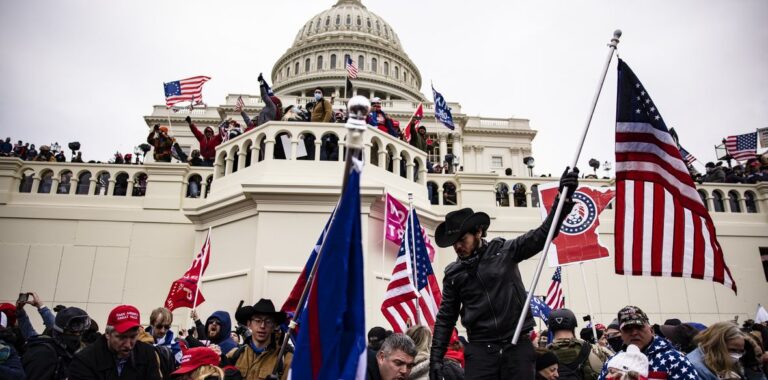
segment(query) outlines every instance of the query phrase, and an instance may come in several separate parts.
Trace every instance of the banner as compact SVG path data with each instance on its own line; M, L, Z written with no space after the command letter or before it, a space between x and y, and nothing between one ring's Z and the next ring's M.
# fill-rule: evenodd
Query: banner
M757 128L758 140L761 148L768 148L768 127L764 128Z
M451 109L447 104L442 94L438 92L432 87L434 102L434 109L435 119L444 125L451 130L456 129L452 118Z
M387 192L386 197L385 233L386 239L398 245L401 245L406 226L406 222L408 215L408 208L395 198L388 193ZM430 262L434 261L435 249L430 239L426 233L425 229L421 226L421 233L424 238L429 256Z
M198 289L199 281L207 268L210 257L210 230L200 251L190 267L180 279L173 282L165 303L165 307L171 311L177 308L184 307L194 308L206 300ZM197 292L197 298L195 303L195 295Z
M567 216L562 225L558 236L553 240L548 259L550 267L602 258L610 256L608 250L604 245L600 244L598 232L600 212L613 200L615 193L613 188L598 188L587 186L579 186L573 197L575 205L571 213ZM538 185L540 204L539 209L544 220L553 206L554 200L558 193L558 182L552 182Z

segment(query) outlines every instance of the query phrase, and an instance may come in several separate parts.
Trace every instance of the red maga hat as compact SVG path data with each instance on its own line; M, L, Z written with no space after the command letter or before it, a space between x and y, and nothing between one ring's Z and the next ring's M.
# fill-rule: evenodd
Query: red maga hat
M208 347L197 347L188 349L181 359L180 367L171 374L176 375L185 374L193 371L202 366L206 365L217 366L220 361L219 355L212 349Z
M116 307L110 312L107 323L108 326L112 326L118 333L122 334L129 330L140 326L140 313L136 307L129 305L121 305Z

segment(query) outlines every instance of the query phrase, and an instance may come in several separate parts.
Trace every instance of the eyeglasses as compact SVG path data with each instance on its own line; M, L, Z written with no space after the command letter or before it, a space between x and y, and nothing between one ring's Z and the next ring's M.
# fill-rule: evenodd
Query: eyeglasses
M259 325L263 325L267 327L271 327L275 325L275 321L271 319L253 318L250 321L258 326Z
M155 325L154 328L159 329L163 329L168 330L172 327L171 326L170 324L166 325L158 324L160 325Z

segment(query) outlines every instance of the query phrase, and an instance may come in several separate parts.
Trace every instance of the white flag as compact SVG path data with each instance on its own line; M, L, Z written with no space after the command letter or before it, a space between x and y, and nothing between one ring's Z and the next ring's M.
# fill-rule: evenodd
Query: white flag
M756 323L763 323L767 321L768 321L768 312L762 305L758 304L758 308L756 313L755 320Z

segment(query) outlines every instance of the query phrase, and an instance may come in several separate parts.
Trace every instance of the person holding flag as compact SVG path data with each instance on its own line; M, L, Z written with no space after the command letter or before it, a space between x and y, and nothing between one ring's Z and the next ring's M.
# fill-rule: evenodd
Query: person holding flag
M435 322L430 361L430 380L440 379L444 358L449 340L458 317L462 315L462 323L467 329L469 343L465 348L466 367L465 374L468 379L493 379L506 378L514 374L517 379L533 380L535 375L534 347L529 339L521 339L516 345L512 344L516 324L524 309L527 296L517 263L534 256L543 249L555 214L553 210L541 226L513 240L498 237L490 241L484 240L491 218L486 214L465 208L447 214L444 222L436 228L435 239L439 247L453 247L458 259L446 267L443 283L442 301ZM567 168L560 180L561 193L566 187L564 206L556 227L556 232L574 205L572 194L578 186L578 169L571 171ZM523 328L524 337L536 326L532 316L528 312Z
M252 129L269 121L278 120L278 121L282 119L282 101L271 93L271 89L261 74L257 77L260 84L260 94L261 98L264 103L264 107L259 113L255 120L250 119L244 110L242 100L240 97L238 100L235 111L239 111L247 127L244 132L248 132Z
M404 131L405 139L413 146L427 153L427 144L426 127L420 124L423 117L423 105L420 103Z

